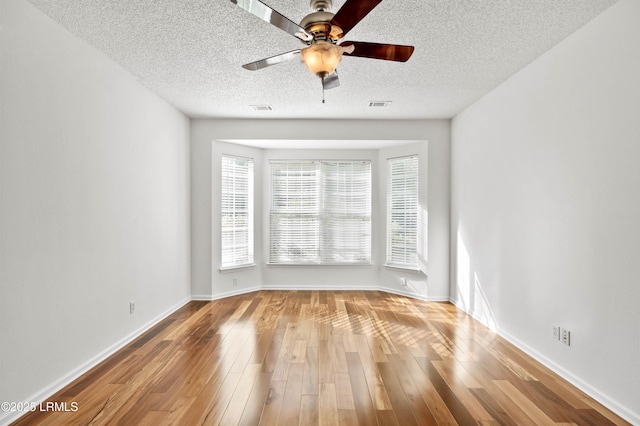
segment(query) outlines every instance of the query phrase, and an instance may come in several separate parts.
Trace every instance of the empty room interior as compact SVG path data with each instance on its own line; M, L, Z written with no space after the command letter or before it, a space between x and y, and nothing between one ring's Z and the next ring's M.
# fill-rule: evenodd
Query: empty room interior
M640 424L640 0L451 0L270 0L80 1L0 0L0 424L532 424Z

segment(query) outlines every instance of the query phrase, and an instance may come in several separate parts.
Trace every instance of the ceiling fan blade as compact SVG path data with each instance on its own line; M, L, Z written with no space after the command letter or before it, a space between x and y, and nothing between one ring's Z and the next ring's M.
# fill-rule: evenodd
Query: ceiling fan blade
M336 69L333 73L323 79L323 86L325 90L326 90L332 89L337 87L341 84L340 83L337 71Z
M394 61L405 62L411 57L414 50L413 46L387 44L383 44L364 42L353 42L349 41L341 44L342 47L346 47L352 45L354 46L353 52L349 54L346 50L344 55Z
M244 68L253 71L265 68L288 60L292 59L300 54L301 48L296 50L292 51L250 63L241 66Z
M229 0L233 3L245 10L296 37L304 41L309 41L313 39L313 36L303 28L298 25L281 14L258 0Z
M383 0L347 0L346 2L335 15L330 22L332 25L336 25L342 29L342 36L346 35L350 30L372 10Z

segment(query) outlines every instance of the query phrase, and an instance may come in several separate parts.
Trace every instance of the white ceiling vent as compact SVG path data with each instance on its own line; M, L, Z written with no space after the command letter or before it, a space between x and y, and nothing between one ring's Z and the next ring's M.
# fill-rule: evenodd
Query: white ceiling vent
M369 107L387 107L391 105L392 101L370 101L369 103Z
M272 111L273 109L274 108L270 105L251 105L251 108L255 111Z

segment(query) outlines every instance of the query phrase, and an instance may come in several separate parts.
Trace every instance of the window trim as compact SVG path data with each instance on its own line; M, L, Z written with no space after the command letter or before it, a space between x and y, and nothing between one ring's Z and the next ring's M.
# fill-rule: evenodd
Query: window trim
M245 264L236 266L222 267L218 268L219 273L225 273L237 271L242 270L246 270L255 268L258 265L255 263L251 263L249 264Z
M420 271L419 250L420 228L419 217L420 201L419 203L420 191L420 181L419 154L412 154L398 157L387 158L386 163L386 229L385 260L384 267L392 269L396 269L412 271ZM415 197L415 224L415 245L414 249L415 263L397 263L392 261L392 254L393 250L392 241L392 232L391 228L392 222L392 205L393 201L392 192L392 171L391 167L394 162L398 162L404 160L416 160L415 190L415 194L411 194ZM406 181L408 175L404 174L403 179Z
M255 163L253 158L240 156L229 154L222 154L220 158L220 163L221 167L220 174L220 186L221 190L220 197L220 264L219 271L221 272L255 267L255 199ZM246 194L247 192L247 211L248 215L247 224L247 239L246 243L248 254L248 258L246 262L223 265L224 253L225 249L223 245L223 231L224 205L223 201L225 192L224 184L225 160L244 161L249 163L250 167L246 177L247 183Z
M373 161L369 159L269 159L269 197L268 216L269 220L268 243L268 266L302 267L309 266L344 266L348 267L357 266L369 266L373 264L373 172ZM323 261L323 219L329 218L322 203L325 180L324 169L322 165L327 163L331 164L340 163L359 163L366 164L368 168L367 190L366 192L368 213L361 217L366 217L368 225L368 242L368 259L349 262L334 262L327 260ZM273 200L274 202L273 164L306 163L317 165L317 178L316 182L317 210L309 214L318 216L318 245L315 259L307 261L303 260L297 261L284 260L280 261L273 261L273 222L272 218L274 213Z

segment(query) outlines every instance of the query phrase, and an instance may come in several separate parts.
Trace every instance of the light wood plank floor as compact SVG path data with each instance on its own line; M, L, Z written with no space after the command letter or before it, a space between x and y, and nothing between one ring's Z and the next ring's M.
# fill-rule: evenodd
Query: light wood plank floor
M557 424L598 425L627 423L449 303L431 303L374 291L261 291L216 301L189 303L51 398L51 402L77 403L76 412L34 412L18 420L15 425L121 424L126 425L238 425L343 425L486 424L527 425Z

